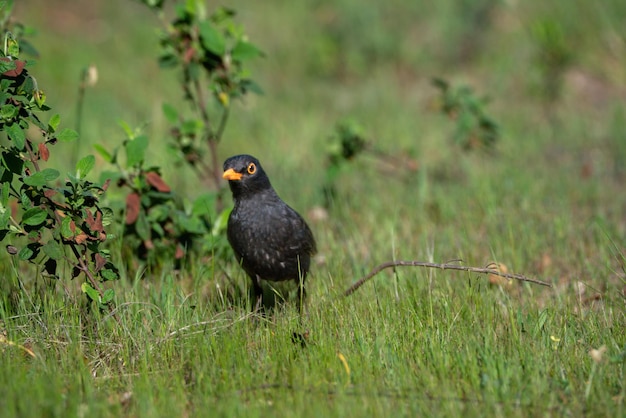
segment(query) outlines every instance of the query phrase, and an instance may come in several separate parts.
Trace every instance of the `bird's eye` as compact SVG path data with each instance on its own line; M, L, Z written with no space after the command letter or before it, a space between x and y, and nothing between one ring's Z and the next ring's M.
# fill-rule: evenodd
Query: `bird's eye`
M254 163L250 163L247 168L247 170L248 174L253 175L257 170L257 168L255 164Z

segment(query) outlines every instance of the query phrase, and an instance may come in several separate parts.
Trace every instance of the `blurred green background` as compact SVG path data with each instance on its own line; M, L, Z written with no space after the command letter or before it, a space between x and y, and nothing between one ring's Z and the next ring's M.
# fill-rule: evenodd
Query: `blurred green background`
M576 240L584 226L595 223L613 239L623 239L626 228L626 200L621 188L626 176L626 4L621 1L453 1L425 2L340 0L336 1L232 1L227 4L235 10L250 39L267 54L250 64L251 75L266 93L235 103L220 151L221 160L235 153L251 153L262 161L280 195L302 212L321 204L327 148L336 123L347 118L358 121L377 150L414 161L410 164L382 164L369 156L358 160L336 180L342 203L330 217L341 225L343 239L377 243L388 248L390 235L396 235L406 256L425 255L426 237L436 236L446 247L445 256L451 258L474 252L453 237L465 234L482 248L476 258L516 254L515 240L529 234L523 251L534 260L550 247L568 257L568 244L554 247L554 240ZM119 120L143 129L149 135L151 163L163 166L163 177L183 195L193 198L205 188L185 167L173 167L165 151L169 133L160 107L164 101L186 109L174 73L157 66L159 20L138 1L32 1L16 3L16 18L37 30L30 40L42 53L31 73L36 76L55 112L62 114L65 126L74 127L80 74L90 64L98 69L98 83L86 91L83 126L79 143L57 144L51 164L73 166L67 157L79 145L79 155L94 153L91 144L100 143L111 149L124 139ZM439 92L431 83L433 76L474 89L476 95L490 98L485 109L498 124L501 136L493 152L465 152L452 141L455 121L440 114ZM510 238L504 249L492 236L506 232ZM525 270L532 265L528 260L518 261ZM329 229L324 227L319 240L324 241ZM559 236L563 224L571 227ZM220 4L208 2L209 11ZM337 237L327 237L331 247ZM108 168L98 159L99 169Z
M439 116L432 106L436 93L429 80L437 76L455 83L470 84L479 94L491 97L489 109L502 128L501 158L532 157L546 164L561 161L564 152L576 151L583 154L599 144L611 146L611 137L619 133L626 91L624 3L616 0L597 3L582 1L509 1L369 2L345 0L280 2L231 1L227 5L235 9L249 36L267 55L250 66L252 75L265 91L265 96L249 96L234 110L221 151L223 157L243 151L258 155L272 171L300 167L308 174L297 182L315 184L316 169L323 160L326 140L336 120L347 117L358 119L383 150L409 149L425 164L445 164L449 151L450 122ZM65 124L74 125L80 71L92 63L98 68L98 84L87 91L80 154L91 153L90 143L116 144L123 137L117 123L121 118L133 126L144 126L154 143L153 156L158 161L167 131L161 111L163 101L185 106L172 73L157 67L159 20L136 1L28 1L16 3L16 18L38 31L31 39L42 54L31 71L48 94L50 106L63 115ZM538 27L555 27L557 41L542 41L563 46L568 60L560 71L562 91L556 100L547 99L543 66L550 58L541 57L551 46L543 46ZM169 180L185 185L185 176L165 172ZM209 9L219 4L208 2Z
M230 3L251 40L267 54L250 65L251 74L266 93L235 103L220 151L221 160L235 153L251 153L263 162L280 194L302 212L321 204L328 143L336 122L348 118L358 121L377 150L410 159L414 164L385 165L371 158L358 159L337 181L342 204L333 215L349 238L389 246L390 233L403 243L399 251L424 257L426 237L438 236L451 259L473 251L463 243L452 244L460 233L483 247L476 258L516 254L515 239L532 234L523 251L532 259L539 259L548 247L568 258L569 245L592 223L614 239L623 239L626 228L626 202L622 187L626 174L626 4L621 1L577 1L523 2L511 1L369 2L342 0L338 1L234 1ZM55 112L63 114L65 126L74 127L80 73L91 64L98 69L98 83L86 91L83 127L79 144L57 144L51 164L73 166L67 157L79 145L79 155L94 153L91 144L118 145L124 139L118 121L142 128L149 136L151 161L164 167L163 176L181 194L193 198L204 190L187 168L172 167L165 148L169 133L161 109L163 101L185 108L174 73L157 68L159 20L137 1L30 1L16 4L16 18L38 31L30 38L42 54L32 70ZM472 87L478 96L488 96L487 111L500 127L500 139L492 153L463 151L451 139L455 121L442 115L432 77ZM510 236L505 248L491 240L496 233ZM525 269L533 262L517 259ZM566 245L553 246L558 239Z

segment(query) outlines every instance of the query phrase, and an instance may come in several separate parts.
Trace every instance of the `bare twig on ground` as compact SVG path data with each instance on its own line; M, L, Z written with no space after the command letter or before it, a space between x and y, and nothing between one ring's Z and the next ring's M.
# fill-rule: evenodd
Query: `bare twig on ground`
M447 263L441 264L428 262L412 261L388 261L377 266L368 274L351 285L344 293L346 297L353 293L367 281L383 270L389 268L405 266L435 268L445 270L456 270L465 271L473 273L486 274L491 274L510 279L528 282L552 288L551 284L540 280L529 278L520 274L508 273L502 272L495 268L485 268L471 267Z

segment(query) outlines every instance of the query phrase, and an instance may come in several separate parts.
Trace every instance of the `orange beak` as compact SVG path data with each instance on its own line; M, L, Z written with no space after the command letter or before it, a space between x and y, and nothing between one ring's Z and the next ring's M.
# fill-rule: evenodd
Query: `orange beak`
M242 174L235 171L231 168L230 168L224 172L222 177L230 181L236 181L241 180L241 179L243 175Z

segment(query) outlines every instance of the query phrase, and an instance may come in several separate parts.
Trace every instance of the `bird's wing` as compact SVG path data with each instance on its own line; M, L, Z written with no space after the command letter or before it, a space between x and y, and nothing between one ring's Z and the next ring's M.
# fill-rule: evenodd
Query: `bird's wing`
M285 204L280 206L280 209L276 210L276 208L268 213L269 217L266 221L267 231L268 235L274 237L271 241L272 246L278 248L282 248L290 254L294 256L300 254L314 254L316 251L316 244L312 232L302 217L292 208Z

